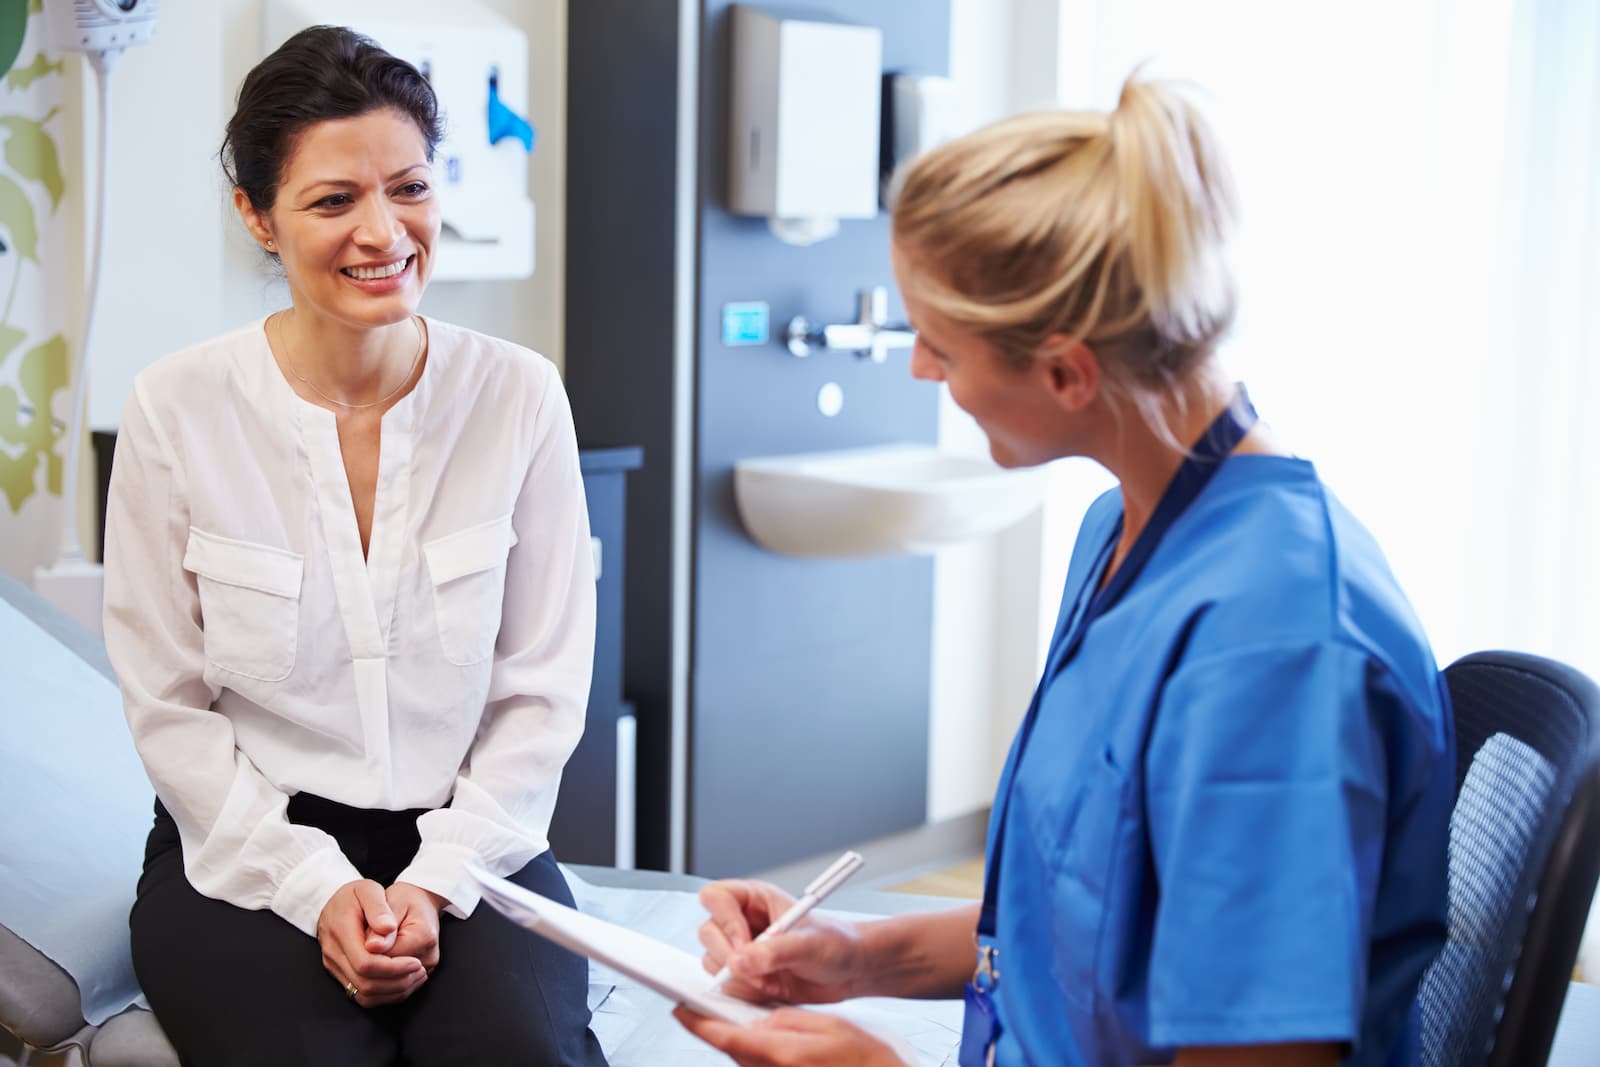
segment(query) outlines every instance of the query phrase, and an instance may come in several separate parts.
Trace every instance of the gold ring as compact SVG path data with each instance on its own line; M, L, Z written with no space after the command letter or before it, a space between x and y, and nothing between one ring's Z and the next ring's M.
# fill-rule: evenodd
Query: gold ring
M344 990L349 998L353 1000L358 996L358 990L353 981L347 981L344 986Z

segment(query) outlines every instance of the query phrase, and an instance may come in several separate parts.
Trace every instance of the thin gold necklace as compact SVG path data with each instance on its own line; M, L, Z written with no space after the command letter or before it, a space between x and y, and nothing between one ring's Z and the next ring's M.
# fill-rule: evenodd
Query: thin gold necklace
M399 384L386 395L374 401L362 403L351 403L328 396L298 370L290 354L289 348L283 338L281 320L275 316L275 321L279 321L279 342L283 352L284 359L294 377L311 389L317 396L330 403L352 410L365 409L381 405L396 396L410 381L422 356L425 343L425 336L416 316L411 317L418 336L418 347L410 368Z

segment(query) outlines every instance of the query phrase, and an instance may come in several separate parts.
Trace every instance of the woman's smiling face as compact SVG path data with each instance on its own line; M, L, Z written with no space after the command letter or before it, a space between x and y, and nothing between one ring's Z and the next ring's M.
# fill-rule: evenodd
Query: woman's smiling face
M281 259L297 311L352 326L373 328L404 320L415 312L432 270L432 255L441 226L425 138L412 120L399 110L379 109L354 117L319 121L297 134L282 173L273 207L258 214L240 192L235 201L251 232Z

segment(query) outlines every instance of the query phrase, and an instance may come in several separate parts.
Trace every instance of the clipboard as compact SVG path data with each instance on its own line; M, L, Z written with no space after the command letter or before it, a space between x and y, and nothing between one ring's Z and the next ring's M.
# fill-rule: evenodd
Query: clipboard
M673 1002L683 1004L700 1013L739 1025L748 1025L766 1017L772 1010L710 988L712 976L706 973L699 958L648 935L585 914L491 874L471 864L466 869L482 890L482 899L513 922L557 944L626 975Z

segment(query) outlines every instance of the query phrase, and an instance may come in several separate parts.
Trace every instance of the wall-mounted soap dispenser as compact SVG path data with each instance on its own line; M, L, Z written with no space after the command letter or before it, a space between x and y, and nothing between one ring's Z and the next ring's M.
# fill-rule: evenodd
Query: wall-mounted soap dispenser
M446 6L427 0L263 0L263 52L269 52L298 30L317 24L343 25L373 38L381 47L418 67L434 87L445 122L445 137L434 158L434 182L443 218L433 280L529 278L534 270L534 206L528 195L528 157L535 144L533 127L528 123L528 49L526 37L516 25L474 0L454 0Z
M742 3L731 7L732 60L729 115L729 209L732 213L767 217L779 238L805 245L834 234L840 219L863 219L877 216L883 42L880 28L782 17Z

